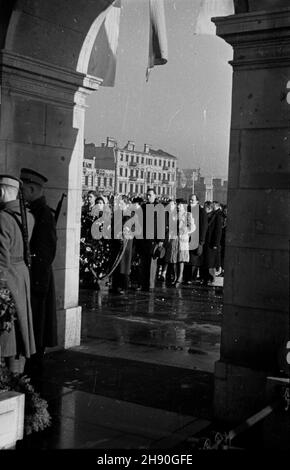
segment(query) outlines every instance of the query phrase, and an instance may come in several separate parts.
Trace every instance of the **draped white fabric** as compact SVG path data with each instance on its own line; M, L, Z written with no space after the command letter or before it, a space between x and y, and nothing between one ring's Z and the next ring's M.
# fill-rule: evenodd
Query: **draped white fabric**
M216 34L216 28L214 24L211 20L212 17L226 16L234 14L234 0L201 0L200 4L200 8L196 26L195 34Z
M146 75L147 82L148 80L150 72L155 65L161 65L166 63L168 59L168 49L166 29L165 16L164 5L163 0L149 0L149 50L148 65Z
M116 0L108 11L101 25L95 41L88 69L88 73L103 79L102 86L111 87L115 84L117 53L119 35L121 4L121 0Z

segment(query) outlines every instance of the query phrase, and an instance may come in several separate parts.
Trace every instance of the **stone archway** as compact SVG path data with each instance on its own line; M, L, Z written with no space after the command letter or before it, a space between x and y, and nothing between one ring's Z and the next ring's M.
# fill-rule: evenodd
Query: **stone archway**
M80 215L85 103L87 95L98 89L102 80L87 74L93 45L101 23L114 0L49 0L20 0L9 3L9 9L5 0L1 1L0 39L1 43L0 62L1 103L0 158L0 171L18 175L22 166L34 168L47 176L48 180L46 193L49 205L54 209L63 192L68 193L58 221L58 249L54 267L57 291L59 346L68 347L79 344L80 340L81 312L78 301Z
M224 319L222 335L221 360L216 369L216 413L220 418L241 419L257 409L263 401L266 377L269 371L278 371L277 347L289 333L288 315L289 299L287 288L289 281L289 220L283 207L289 206L289 180L287 176L287 163L289 159L289 104L287 93L290 71L289 59L290 39L290 10L283 0L237 0L236 5L241 7L240 13L250 8L249 12L217 20L218 34L234 46L234 77L229 186L230 225L227 243L228 247ZM47 193L50 206L55 207L62 192L67 192L68 196L58 224L58 253L55 265L59 319L59 346L69 347L78 344L80 339L80 308L78 304L78 266L84 113L86 96L98 88L100 82L97 77L88 76L86 66L98 24L113 0L22 0L11 2L0 0L0 78L1 90L0 171L18 174L21 166L30 166L46 174L49 180ZM274 3L279 10L268 11ZM257 398L245 400L247 396Z

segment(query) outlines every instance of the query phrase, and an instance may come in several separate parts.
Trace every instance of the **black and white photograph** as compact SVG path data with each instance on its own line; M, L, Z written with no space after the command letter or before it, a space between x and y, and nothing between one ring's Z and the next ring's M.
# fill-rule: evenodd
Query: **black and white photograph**
M290 451L290 259L290 0L0 0L0 462L39 452L59 458L59 463L85 463L123 468L145 465L196 465L209 455L232 456L236 461L249 451L258 453Z

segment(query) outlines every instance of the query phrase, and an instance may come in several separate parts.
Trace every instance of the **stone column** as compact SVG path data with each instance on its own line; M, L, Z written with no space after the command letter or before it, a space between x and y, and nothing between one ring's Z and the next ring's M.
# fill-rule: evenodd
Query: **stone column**
M289 254L290 202L289 195L290 117L289 94L290 82L290 8L279 11L260 11L215 19L218 35L234 47L232 111L228 201L228 227L226 247L224 303L220 361L216 362L215 377L215 410L217 418L233 422L243 420L262 408L265 404L265 388L267 375L282 375L280 357L282 345L289 336Z
M71 347L80 343L81 309L78 305L79 254L82 167L84 140L84 121L85 99L88 94L97 89L100 83L98 79L54 65L11 52L1 51L0 58L1 96L0 119L1 126L0 137L0 171L19 175L21 167L30 167L43 174L48 178L46 196L50 207L55 208L63 192L67 193L57 225L58 235L57 255L54 264L58 314L58 342L60 347Z

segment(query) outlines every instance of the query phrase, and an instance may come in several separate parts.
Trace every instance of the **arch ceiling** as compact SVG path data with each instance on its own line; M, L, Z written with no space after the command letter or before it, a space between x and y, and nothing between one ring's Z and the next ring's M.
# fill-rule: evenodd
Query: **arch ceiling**
M97 18L104 18L107 10L115 0L21 0L10 2L10 8L7 7L7 0L0 0L1 21L0 26L0 39L2 48L9 52L49 63L53 65L85 73L88 70L78 70L78 62L84 45L93 45L94 38L88 41L88 33L93 30L94 34L97 35L97 28L100 21L96 23ZM88 63L87 59L84 64Z

